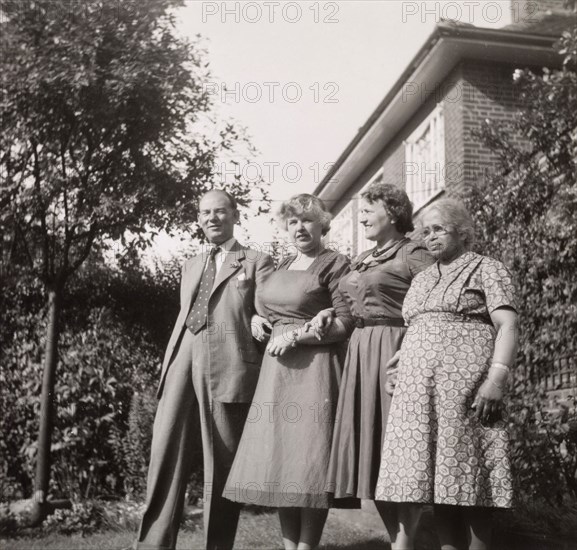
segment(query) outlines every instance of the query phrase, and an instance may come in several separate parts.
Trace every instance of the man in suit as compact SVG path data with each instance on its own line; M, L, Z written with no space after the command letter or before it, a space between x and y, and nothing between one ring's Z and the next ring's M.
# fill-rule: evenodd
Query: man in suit
M154 424L148 479L146 510L143 517L136 547L141 550L171 550L175 548L195 446L195 418L200 417L204 473L204 518L206 549L228 549L233 547L240 507L222 497L222 491L234 458L259 375L261 356L251 335L251 316L260 310L255 304L256 291L273 269L271 256L242 246L233 237L234 225L240 220L235 199L225 191L213 190L202 196L199 205L199 223L212 248L186 262L183 268L180 293L181 307L164 359L158 393L159 402Z

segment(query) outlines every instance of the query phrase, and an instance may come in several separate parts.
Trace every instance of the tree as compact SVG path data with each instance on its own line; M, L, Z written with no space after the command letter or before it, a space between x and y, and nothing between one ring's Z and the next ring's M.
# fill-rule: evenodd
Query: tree
M520 324L518 360L514 400L518 407L514 427L518 481L524 492L539 488L537 492L546 498L559 502L568 494L577 497L577 423L568 422L568 410L557 420L543 421L542 382L562 369L575 372L577 351L577 189L577 28L564 33L556 47L565 60L560 70L543 69L539 74L528 70L516 71L514 77L522 99L522 109L512 125L486 123L477 135L499 158L499 170L469 190L467 200L479 227L481 252L503 259L512 272L518 288ZM519 143L518 136L524 137L524 143Z
M35 491L35 519L41 521L49 507L47 501L54 379L58 353L59 322L63 295L68 282L94 249L131 234L133 246L147 242L155 232L194 228L196 213L194 199L212 186L218 154L232 150L244 139L230 123L221 128L210 119L211 102L202 81L209 76L204 49L176 35L174 13L184 0L101 0L82 2L71 0L3 0L1 7L1 83L0 114L3 126L0 141L0 225L9 261L35 274L44 284L48 306ZM238 178L229 189L243 205L248 202L249 186ZM202 131L204 125L215 129L216 138Z

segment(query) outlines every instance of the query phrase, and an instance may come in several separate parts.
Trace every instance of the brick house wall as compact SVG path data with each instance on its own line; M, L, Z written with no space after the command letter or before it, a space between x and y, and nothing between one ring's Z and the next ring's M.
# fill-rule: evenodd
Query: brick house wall
M476 184L493 171L497 165L497 156L492 153L471 134L479 129L485 120L501 123L513 122L521 100L513 79L513 71L518 67L511 63L488 62L478 59L465 59L460 62L442 82L427 84L427 88L419 90L425 103L393 138L383 145L383 149L339 199L336 204L328 205L338 218L339 214L346 205L351 205L345 214L352 219L352 228L347 228L347 240L352 241L352 251L354 255L370 244L361 237L361 230L358 226L358 212L359 194L367 184L375 179L407 188L407 170L410 165L414 170L417 162L407 165L407 159L421 159L423 140L418 139L424 121L428 119L438 106L442 106L442 118L444 130L444 158L440 163L446 192L456 195L464 193L467 187ZM521 25L511 25L518 30L525 30L526 23L534 33L540 29L541 19L548 11L567 13L567 9L576 10L577 0L511 0L511 10L518 15ZM427 204L424 200L429 184L423 172L421 180L409 180L419 203L416 218L419 214L419 208ZM428 200L434 200L440 191L433 186L436 192ZM517 136L518 144L523 145L523 136ZM404 149L408 139L410 149ZM536 72L541 67L533 67Z
M513 122L521 100L513 80L514 65L487 63L475 60L466 60L459 64L431 96L430 100L416 114L413 118L384 150L380 158L383 171L383 181L400 185L404 185L403 170L405 155L403 143L419 124L428 117L437 104L442 104L445 129L445 165L443 169L447 191L456 194L461 193L466 185L473 184L494 169L497 157L493 154L472 135L472 131L479 129L484 121L488 119L494 122ZM355 185L354 194L365 184L360 182ZM517 136L517 142L522 145L524 141L522 136Z
M486 63L474 60L468 60L460 63L437 89L433 96L443 107L445 130L445 163L444 170L446 190L454 194L462 193L465 187L476 182L494 169L497 157L488 150L472 135L472 131L480 128L483 122L488 119L497 122L510 122L514 120L515 114L520 105L520 98L513 81L514 66L507 64ZM437 104L435 100L426 104L393 142L384 150L383 171L383 180L392 183L403 182L403 171L404 153L403 140L407 138L418 124L428 116ZM518 136L518 142L523 143L522 136Z
M462 84L466 91L463 96L463 133L462 137L463 153L463 177L461 182L457 182L454 191L462 191L462 185L474 184L487 174L493 172L497 157L473 137L472 131L480 128L483 122L488 119L495 122L512 122L521 103L521 99L512 77L514 67L508 64L497 65L493 63L474 62L476 63L463 63L461 68ZM524 142L522 136L517 136L516 140L521 146Z
M424 90L428 98L422 107L393 139L387 144L375 160L370 164L336 205L333 211L338 212L352 200L353 230L353 254L360 252L359 243L363 245L358 224L358 195L367 184L381 170L381 181L405 187L404 167L405 159L405 149L404 142L438 105L442 103L445 132L445 165L442 169L445 176L445 189L451 194L461 194L468 185L473 185L494 169L497 157L472 136L472 130L479 128L485 119L502 122L512 121L520 104L520 98L514 84L513 77L514 66L510 64L497 64L474 60L463 60L435 90Z

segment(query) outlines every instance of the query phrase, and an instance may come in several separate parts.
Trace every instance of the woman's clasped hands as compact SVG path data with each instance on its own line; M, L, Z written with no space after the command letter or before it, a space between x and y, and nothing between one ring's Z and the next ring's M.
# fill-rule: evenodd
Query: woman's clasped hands
M335 318L335 312L334 308L328 308L323 310L322 310L310 321L303 325L303 330L306 332L312 332L320 342L328 333L332 325Z

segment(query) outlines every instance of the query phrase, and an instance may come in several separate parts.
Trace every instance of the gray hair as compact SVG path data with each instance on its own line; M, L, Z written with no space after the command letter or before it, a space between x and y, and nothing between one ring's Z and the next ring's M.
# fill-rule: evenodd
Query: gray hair
M444 224L457 231L462 238L467 249L470 250L475 242L475 232L473 220L469 212L463 203L457 199L449 198L443 198L433 203L428 207L424 211L421 219L425 217L427 213L437 212L440 216Z

